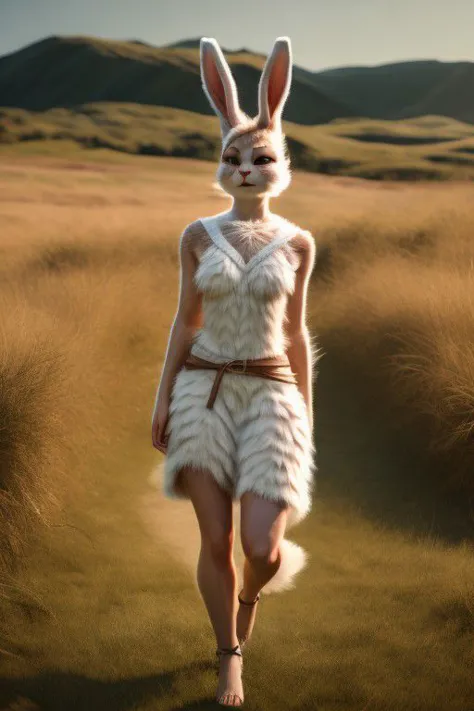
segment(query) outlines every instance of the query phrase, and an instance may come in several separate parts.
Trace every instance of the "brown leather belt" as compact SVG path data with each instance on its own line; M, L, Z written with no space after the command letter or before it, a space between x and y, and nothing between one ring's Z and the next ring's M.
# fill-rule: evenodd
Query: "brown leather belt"
M229 372L233 373L266 378L289 383L297 384L296 374L291 369L290 362L287 355L279 355L257 359L236 359L218 363L201 358L190 353L182 366L187 369L215 369L218 371L215 378L206 407L212 409L218 390L220 383L225 372Z

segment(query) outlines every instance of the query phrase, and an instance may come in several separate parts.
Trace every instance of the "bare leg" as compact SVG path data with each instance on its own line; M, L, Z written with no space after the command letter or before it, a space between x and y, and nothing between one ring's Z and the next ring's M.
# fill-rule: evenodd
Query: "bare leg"
M242 546L245 556L243 575L243 587L241 593L243 600L249 602L255 599L265 584L275 575L281 564L281 556L279 546L285 532L287 517L287 509L285 505L272 502L247 491L241 498L241 532ZM240 605L237 614L237 635L242 644L250 637L254 622L256 611L256 606Z
M233 555L233 544L234 540L232 500L228 493L222 490L209 471L186 468L181 471L180 478L193 504L198 520L201 536L201 547L197 571L197 580L200 591L207 609L217 642L217 646L229 648L238 644L236 629L236 612L237 608L236 585L236 571ZM243 693L241 677L241 659L234 655L225 655L220 657L220 675L217 696L223 705L239 705L239 698L243 700ZM227 688L236 692L228 693L219 698Z

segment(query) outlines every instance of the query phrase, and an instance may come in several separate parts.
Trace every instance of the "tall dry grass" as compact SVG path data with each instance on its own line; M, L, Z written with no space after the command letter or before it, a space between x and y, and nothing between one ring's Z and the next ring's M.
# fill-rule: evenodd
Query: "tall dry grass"
M211 188L214 166L185 159L105 159L88 162L88 153L70 160L22 156L4 160L0 171L1 217L0 305L2 316L0 352L1 412L1 531L3 564L16 559L37 523L64 520L67 499L79 487L87 485L92 458L104 456L143 408L151 408L177 296L177 238L185 225L200 215L218 212L227 204ZM342 358L377 396L398 403L400 423L424 416L421 446L447 453L453 463L445 477L472 488L469 470L473 457L473 375L472 232L474 213L469 198L472 190L467 184L395 186L295 173L292 189L272 208L313 231L318 247L318 259L311 286L310 321L328 356ZM139 382L149 394L148 401L135 401Z
M0 573L12 569L33 540L37 525L69 525L68 506L86 487L94 486L94 470L107 452L127 436L138 416L151 405L140 397L143 379L149 384L149 397L153 400L152 385L159 373L150 371L150 362L159 363L159 349L163 349L159 326L165 319L161 310L160 290L172 288L165 276L167 260L141 254L126 264L121 253L97 254L91 246L87 265L72 265L63 256L74 252L44 244L18 271L19 284L10 290L3 284L1 299L2 319L0 350L1 456L0 480L2 489L0 531L1 540Z
M65 384L64 377L66 373L63 344L49 337L47 319L42 319L43 332L37 328L38 324L31 312L27 313L2 293L1 306L2 319L0 349L0 415L2 425L0 431L0 532L2 543L0 547L0 570L19 557L29 529L37 522L45 522L57 500L52 481L52 471L60 472L64 466L63 455L64 437L63 419L59 417Z
M450 208L437 205L429 191L413 195L413 210L400 211L390 222L368 214L363 222L358 219L340 229L333 227L320 234L320 260L314 276L314 285L317 296L311 306L316 327L329 351L335 353L372 389L374 396L395 407L396 427L404 428L409 440L412 426L420 449L426 448L433 461L444 466L444 486L474 492L474 426L474 208L470 207L462 190L451 192Z
M130 176L130 168L115 171L73 168L70 163L58 170L32 165L21 167L16 161L0 172L1 200L0 325L0 575L12 570L35 537L38 525L68 525L68 503L85 487L90 486L95 461L107 455L107 450L124 437L145 407L152 408L153 382L157 380L159 359L166 342L166 323L173 305L169 295L175 287L176 251L168 246L171 239L176 243L158 200L152 175L148 182L141 173ZM143 377L149 385L150 403L137 399ZM151 209L142 210L156 201L157 218ZM156 363L153 373L149 368L150 361ZM176 189L171 180L170 195Z

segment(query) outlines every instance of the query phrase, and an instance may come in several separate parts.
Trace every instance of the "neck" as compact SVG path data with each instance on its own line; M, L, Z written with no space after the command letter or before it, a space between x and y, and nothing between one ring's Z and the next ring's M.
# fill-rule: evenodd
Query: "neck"
M234 197L232 207L228 213L228 218L231 220L267 220L271 215L269 207L269 195L264 195L249 199L239 200Z

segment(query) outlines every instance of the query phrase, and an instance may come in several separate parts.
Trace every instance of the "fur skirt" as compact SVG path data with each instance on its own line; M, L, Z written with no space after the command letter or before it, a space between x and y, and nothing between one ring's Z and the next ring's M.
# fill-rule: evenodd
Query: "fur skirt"
M173 384L166 433L169 437L166 457L162 470L163 493L169 498L188 498L177 485L178 472L185 466L209 470L219 485L236 501L249 490L269 500L288 504L287 529L297 524L309 513L315 488L315 451L304 399L296 384L228 372L224 374L212 409L207 409L206 405L216 374L214 370L187 370L183 368L178 373Z

